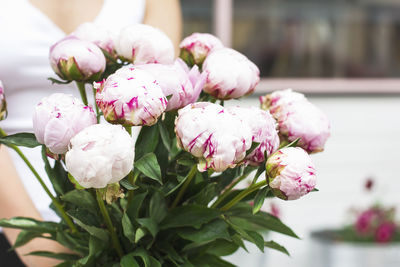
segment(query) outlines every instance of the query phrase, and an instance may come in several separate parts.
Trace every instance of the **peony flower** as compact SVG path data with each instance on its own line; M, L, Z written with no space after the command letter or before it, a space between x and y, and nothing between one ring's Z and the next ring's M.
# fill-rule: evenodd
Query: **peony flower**
M33 118L33 125L35 136L39 143L44 144L53 154L63 154L67 151L70 139L86 127L97 123L95 112L90 107L86 106L78 99L70 95L56 93L42 99L37 105L34 111Z
M220 48L224 47L222 43L218 38L213 35L206 33L194 33L182 40L179 46L180 48L180 57L186 62L190 65L197 65L201 66L204 61L209 53Z
M210 53L207 57L202 66L203 72L205 72L207 76L206 84L203 90L213 96L219 99L227 99L238 98L252 93L259 81L259 70L255 64L242 54L230 48L221 48Z
M266 152L268 156L275 152L279 147L279 138L278 133L276 129L276 123L274 119L269 112L254 107L248 108L236 107L230 107L225 110L237 116L241 119L242 123L248 125L252 132L252 141L255 142L260 143L258 147L254 149L252 153L246 157L246 162L252 165L258 165L265 160L264 153Z
M178 111L178 116L175 122L175 130L177 137L179 146L199 159L198 169L201 171L211 168L218 172L222 172L228 168L233 168L244 159L246 152L251 146L251 142L252 136L250 128L242 124L239 118L225 111L223 107L219 105L206 102L198 102L189 105Z
M98 124L87 127L71 139L71 145L69 150L66 154L66 166L68 171L81 186L85 188L103 188L110 184L118 182L126 176L133 169L134 155L134 142L132 138L124 128L120 125L101 124Z
M376 223L379 218L379 213L374 209L368 209L360 214L357 219L355 225L355 230L356 230L358 234L364 235L369 233L373 227L373 223Z
M125 60L137 64L155 63L168 64L172 64L174 59L174 47L172 42L167 35L160 30L151 26L142 24L133 24L122 29L115 42L116 53Z
M151 74L146 71L131 66L127 66L120 69L110 76L104 81L94 85L97 90L96 97L96 103L102 111L106 120L112 123L117 123L130 126L146 125L149 126L155 124L161 114L165 111L168 102L157 82Z
M2 82L0 79L0 121L6 118L7 114L7 109L5 96Z
M98 80L105 69L106 64L106 60L101 50L94 43L79 39L73 36L68 36L50 47L50 54L49 54L51 66L58 76L64 80L85 81L93 81Z
M323 151L326 142L330 135L330 122L324 113L314 105L311 103L301 94L293 92L289 89L281 92L275 92L262 98L262 107L267 108L278 122L279 133L282 141L291 142L299 138L298 146L302 147L309 153L313 153Z
M375 236L375 240L380 243L386 243L392 240L396 231L396 225L392 222L382 222L384 223L380 224L376 230Z
M205 81L205 76L200 74L197 66L194 66L190 71L183 61L178 58L173 65L151 64L138 65L135 67L149 72L155 77L165 96L173 95L168 102L166 111L176 110L196 101L200 94Z
M93 43L110 54L114 54L114 37L112 32L106 28L100 25L96 25L95 23L87 22L77 27L75 31L70 34L82 40L85 40Z
M295 200L305 195L314 189L316 182L315 167L309 155L301 148L287 147L279 150L269 157L266 164L266 169L267 181L275 196L285 200Z

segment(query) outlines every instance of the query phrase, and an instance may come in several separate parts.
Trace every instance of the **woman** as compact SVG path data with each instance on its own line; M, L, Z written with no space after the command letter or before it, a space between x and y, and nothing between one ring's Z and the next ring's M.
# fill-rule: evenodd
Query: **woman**
M160 28L171 38L177 48L181 37L181 17L179 0L68 0L15 0L11 1L0 0L0 34L1 38L0 47L0 79L4 83L9 110L9 117L4 121L0 122L0 127L10 134L17 132L32 132L31 116L34 107L41 98L55 92L71 93L78 96L77 91L72 85L51 85L47 78L55 77L48 62L48 50L51 45L73 31L76 27L84 22L92 21L96 23L118 28L133 23L144 23ZM48 207L49 200L32 175L21 160L4 146L0 146L0 218L8 218L19 216L50 220L55 218ZM65 248L54 242L44 239L36 239L17 249L17 253L26 266L54 266L58 261L34 256L23 256L31 251L42 250L64 252ZM35 167L45 178L39 150L23 149ZM11 244L15 242L19 231L14 229L2 229ZM4 259L0 258L1 266L17 266L16 263L6 263Z

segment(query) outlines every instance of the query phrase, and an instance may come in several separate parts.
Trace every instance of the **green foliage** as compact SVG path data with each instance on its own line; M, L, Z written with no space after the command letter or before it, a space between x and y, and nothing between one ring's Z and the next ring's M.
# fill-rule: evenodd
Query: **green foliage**
M11 145L20 146L31 148L33 148L41 145L36 139L35 135L32 133L16 133L18 134L9 135L0 137L0 144L3 144L7 146L13 146Z
M72 254L57 254L46 251L37 251L30 254L65 260L60 266L108 266L117 267L146 266L150 267L167 266L235 266L220 258L235 252L240 247L245 249L244 240L254 243L262 251L266 248L273 249L289 254L284 247L273 241L265 241L262 234L271 231L298 238L294 232L277 218L260 209L265 199L272 196L268 186L257 188L224 212L221 208L243 191L233 188L213 209L211 206L230 184L237 179L256 172L257 178L264 170L264 165L257 167L241 165L218 174L211 171L200 173L194 167L198 161L191 155L178 147L173 127L176 113L170 112L156 124L150 127L143 127L137 141L135 150L136 156L133 173L119 182L126 196L106 206L117 240L121 244L122 256L118 254L113 244L113 236L101 213L93 190L83 190L75 188L69 178L62 161L57 160L50 164L43 148L42 153L47 173L59 200L78 229L78 233L72 232L65 223L42 222L27 218L0 219L0 226L22 229L13 248L20 247L35 238L48 238L56 241L70 249ZM33 140L34 136L29 134L0 138L0 143L20 145L33 147L37 145ZM180 198L175 208L173 204L179 194ZM188 173L195 171L192 177ZM256 147L256 142L251 149Z

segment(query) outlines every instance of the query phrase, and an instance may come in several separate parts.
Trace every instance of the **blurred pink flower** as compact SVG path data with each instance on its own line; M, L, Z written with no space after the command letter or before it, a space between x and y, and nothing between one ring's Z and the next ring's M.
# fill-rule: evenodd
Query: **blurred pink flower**
M375 240L378 242L383 243L389 242L393 237L393 234L394 236L396 230L396 226L394 223L390 222L385 222L381 224L380 224L376 230L375 236Z

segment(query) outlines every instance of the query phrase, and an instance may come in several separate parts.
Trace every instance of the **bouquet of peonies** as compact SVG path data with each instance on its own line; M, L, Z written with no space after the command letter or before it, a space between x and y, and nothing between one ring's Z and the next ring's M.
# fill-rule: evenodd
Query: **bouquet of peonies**
M273 231L297 238L295 233L276 217L260 210L265 198L277 197L286 200L295 200L314 190L316 182L316 171L308 153L321 152L330 133L330 125L325 115L301 94L289 90L274 92L261 98L261 108L224 107L224 100L235 99L252 93L259 81L259 70L252 62L239 52L223 46L217 38L209 34L196 33L182 40L180 58L175 59L173 44L166 35L157 29L141 24L128 26L115 35L93 24L83 24L72 34L53 45L50 50L50 64L62 81L50 79L58 83L76 82L81 95L81 100L67 94L54 94L42 99L33 112L34 134L24 133L9 135L1 131L0 143L17 151L27 163L52 200L51 208L60 215L60 222L45 222L21 217L0 220L0 226L22 229L14 246L22 246L34 238L48 238L58 242L71 250L70 254L36 251L30 254L64 260L64 266L233 266L220 257L234 253L240 247L246 249L243 240L254 242L262 252L265 246L288 254L284 247L273 241L265 241L260 233L264 231ZM47 173L52 183L55 195L46 187L41 178L20 151L17 146L35 147L41 146ZM245 189L234 188L238 183L251 175L252 183ZM87 99L87 84L92 84L95 101L91 106ZM5 104L2 87L0 87L1 119L5 117ZM138 137L131 137L134 126L142 126Z

